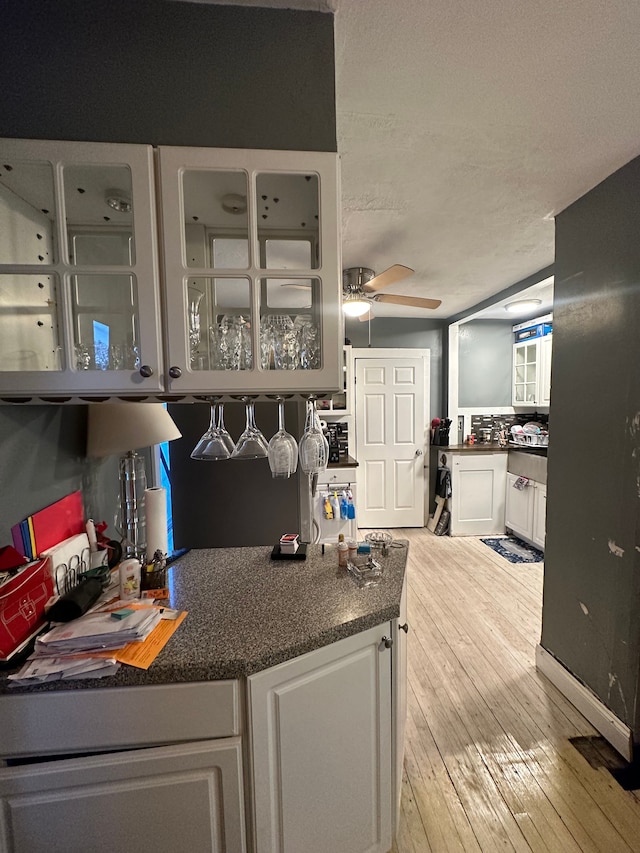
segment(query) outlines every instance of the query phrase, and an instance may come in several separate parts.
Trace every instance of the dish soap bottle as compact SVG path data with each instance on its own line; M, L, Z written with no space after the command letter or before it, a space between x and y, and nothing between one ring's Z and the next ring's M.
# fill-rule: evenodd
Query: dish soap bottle
M338 542L337 546L338 554L338 566L341 568L346 568L348 560L348 554L349 550L343 533L338 534Z

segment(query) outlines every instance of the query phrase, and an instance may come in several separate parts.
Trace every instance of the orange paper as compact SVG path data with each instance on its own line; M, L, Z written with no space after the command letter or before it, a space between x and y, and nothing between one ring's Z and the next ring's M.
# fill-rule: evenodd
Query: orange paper
M148 669L178 627L187 615L187 611L182 611L175 620L161 620L158 624L144 641L130 643L120 649L107 650L97 653L91 653L91 657L100 657L114 659L119 662L142 669Z

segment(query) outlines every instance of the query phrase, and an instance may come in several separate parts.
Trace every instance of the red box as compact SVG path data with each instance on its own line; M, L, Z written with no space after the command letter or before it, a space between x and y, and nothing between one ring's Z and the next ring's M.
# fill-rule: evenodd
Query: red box
M53 593L53 584L49 567L49 557L33 562L22 569L13 577L0 586L0 659L6 659L45 623L45 605Z

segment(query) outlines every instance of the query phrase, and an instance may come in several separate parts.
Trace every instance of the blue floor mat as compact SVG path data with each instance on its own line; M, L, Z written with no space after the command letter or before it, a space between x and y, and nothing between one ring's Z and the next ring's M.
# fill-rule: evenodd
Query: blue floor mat
M543 562L544 558L544 553L538 549L517 538L512 536L506 537L481 538L482 542L490 547L497 553L508 560L512 563L534 563Z

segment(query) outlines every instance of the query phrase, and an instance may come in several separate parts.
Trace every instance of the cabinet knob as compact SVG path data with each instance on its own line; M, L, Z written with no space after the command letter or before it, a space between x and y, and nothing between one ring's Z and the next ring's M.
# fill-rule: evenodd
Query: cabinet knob
M383 636L380 643L379 649L381 650L386 649L390 649L393 645L393 640L387 636Z
M140 375L144 378L148 378L152 376L154 372L152 367L148 365L142 365L139 369Z
M416 449L415 454L416 457L419 457L423 455L423 451L420 449Z
M171 366L169 369L169 375L172 379L176 379L181 377L182 373L182 371L180 367L176 366Z
M405 632L406 633L408 633L409 629L408 623L403 623L405 624L399 625L399 629Z

